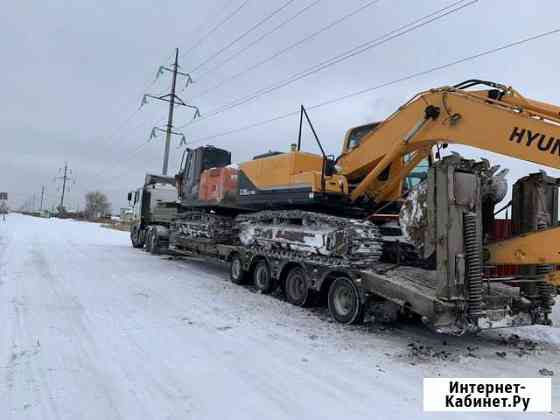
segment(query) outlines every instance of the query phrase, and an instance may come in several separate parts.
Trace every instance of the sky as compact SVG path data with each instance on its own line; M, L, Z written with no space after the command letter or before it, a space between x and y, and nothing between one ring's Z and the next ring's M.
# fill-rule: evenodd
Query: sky
M560 3L553 0L479 0L458 11L381 44L351 58L225 112L212 116L214 111L368 41L374 40L455 1L369 0L260 0L154 1L82 0L78 1L24 0L4 4L0 41L2 93L0 171L0 191L7 191L13 209L29 202L34 193L36 206L44 184L48 208L60 200L59 171L67 161L74 177L64 203L68 209L83 208L86 192L99 189L108 195L114 212L127 205L127 192L141 186L145 173L161 173L164 139L162 134L148 142L153 125L163 126L167 117L167 104L152 100L138 109L144 93L159 95L170 90L169 73L154 79L160 65L170 66L175 47L179 49L181 71L191 74L194 83L185 88L185 77L178 77L178 94L185 102L197 106L204 118L182 128L189 144L210 144L230 150L235 163L269 150L286 151L297 138L299 120L297 115L226 135L216 135L297 110L301 104L308 106L381 84L559 27ZM513 86L525 96L560 105L560 87L557 82L559 33L529 43L363 94L308 112L328 154L338 155L347 128L385 118L417 92L474 78L490 80ZM446 150L459 152L471 158L483 157L510 169L510 181L540 169L536 165L469 148L453 146ZM170 174L176 173L183 149L177 136L171 146ZM190 108L177 108L174 126L183 126L193 118ZM261 65L255 65L305 38L301 43ZM304 149L316 152L312 137L305 136ZM267 36L269 31L294 15L298 16ZM361 10L343 21L339 19L355 10ZM560 176L560 171L546 169L550 175ZM276 11L264 24L257 24Z

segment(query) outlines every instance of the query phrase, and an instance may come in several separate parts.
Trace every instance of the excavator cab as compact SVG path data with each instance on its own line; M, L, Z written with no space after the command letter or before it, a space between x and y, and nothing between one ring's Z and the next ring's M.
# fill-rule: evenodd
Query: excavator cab
M426 178L430 163L430 159L423 159L406 177L391 187L386 193L379 205L386 205L387 202L400 201L404 195L420 182ZM381 122L375 122L365 125L354 127L347 131L345 138L341 157L354 151L359 148L368 136L374 133L381 126ZM376 181L370 186L371 196L397 177L398 174L402 172L406 164L413 158L413 154L405 154L398 157L385 168L377 177ZM343 173L350 182L356 183L361 181L365 175L370 171L378 164L380 159L372 158L361 168ZM364 153L368 153L372 150L364 145Z
M368 124L352 128L347 132L343 146L342 154L352 151L360 145L363 138L368 134L375 130L375 129L380 123L378 122Z
M180 173L175 176L178 192L178 196L182 203L187 206L195 204L199 201L200 183L203 172L208 169L225 167L231 163L231 152L210 145L186 150L186 155L183 156Z
M430 166L430 159L424 159L417 165L403 181L402 189L403 195L410 191L420 183L426 179Z

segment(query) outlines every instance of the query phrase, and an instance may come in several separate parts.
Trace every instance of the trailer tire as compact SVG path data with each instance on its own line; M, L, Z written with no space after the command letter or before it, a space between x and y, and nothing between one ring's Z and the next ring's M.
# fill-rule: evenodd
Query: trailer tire
M305 271L299 266L295 266L289 271L284 282L284 292L287 300L294 305L302 307L307 306L309 299L309 290Z
M329 289L328 296L328 306L329 312L335 321L344 324L349 324L360 323L363 319L363 307L358 290L352 281L346 277L339 277L334 280Z
M230 267L230 279L234 284L241 285L246 283L247 273L243 268L243 264L241 258L239 254L236 253L231 256Z
M265 259L260 259L257 263L253 271L253 277L254 283L257 288L261 293L265 294L269 294L273 291L275 284L273 279L268 265Z

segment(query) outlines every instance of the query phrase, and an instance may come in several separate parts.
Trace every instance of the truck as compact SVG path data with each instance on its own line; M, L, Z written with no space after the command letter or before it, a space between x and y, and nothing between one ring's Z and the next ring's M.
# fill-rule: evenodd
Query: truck
M264 295L280 289L289 303L299 306L325 304L334 320L347 324L361 322L366 313L389 320L405 314L417 316L434 331L452 333L535 324L549 325L551 309L554 304L554 264L559 264L558 196L558 181L542 172L528 175L515 183L510 204L514 238L494 241L495 207L507 194L506 172L484 160L468 160L456 154L441 157L441 149L452 143L465 144L555 168L560 167L560 108L523 97L511 87L480 80L470 80L451 87L443 87L419 93L385 120L349 129L339 157L327 156L316 135L321 155L301 151L301 129L304 118L316 133L305 109L301 108L299 140L286 152L268 152L241 164L232 164L230 151L208 145L186 150L176 177L147 175L143 187L128 196L135 213L130 237L133 245L151 252L210 258L228 264L232 283L241 284L252 283ZM490 268L503 265L516 265L515 275L489 276Z

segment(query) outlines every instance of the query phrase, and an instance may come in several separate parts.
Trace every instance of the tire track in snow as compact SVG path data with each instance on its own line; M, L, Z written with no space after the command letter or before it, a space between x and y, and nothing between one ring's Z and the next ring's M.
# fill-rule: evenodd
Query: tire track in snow
M171 366L167 366L144 350L135 339L133 335L127 333L127 318L119 315L130 311L132 307L139 306L139 310L146 310L143 305L130 305L131 301L118 298L118 291L120 284L95 284L95 288L106 287L112 287L116 290L109 304L97 309L106 310L108 314L105 320L113 323L116 330L122 331L117 337L95 327L101 319L101 311L97 310L94 320L87 316L87 310L83 320L105 345L105 353L109 352L118 366L120 372L118 380L123 378L129 385L129 392L134 395L135 403L142 409L138 412L151 413L151 405L155 405L156 400L180 402L182 406L181 413L177 418L181 418L190 411L189 401L190 397L180 384L180 380L173 375L176 370ZM69 255L70 267L66 267L66 272L80 271L80 265L85 264L84 257L88 257L87 263L95 265L96 261L91 261L91 256L83 249L91 247L70 242L65 247ZM107 254L116 262L110 265L112 271L127 273L127 267L123 266L123 271L117 270L122 263L117 255L109 249L102 253ZM79 286L74 278L66 277L66 284L73 289ZM164 413L154 411L150 417L155 418L163 417ZM93 290L87 287L80 290L89 294ZM173 413L169 410L161 408L165 411L169 411L169 419ZM117 310L119 314L112 314L113 310ZM125 253L129 252L129 248L124 248ZM145 300L142 295L141 302Z

